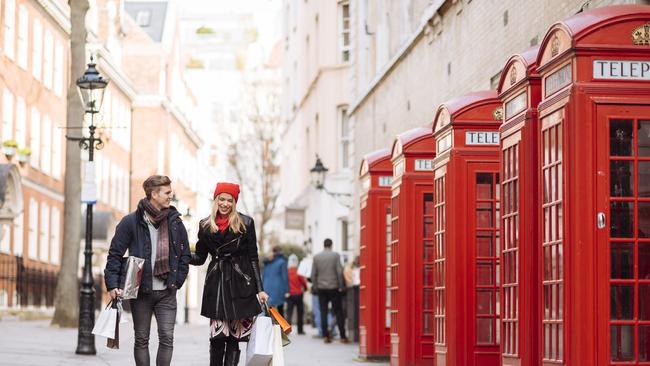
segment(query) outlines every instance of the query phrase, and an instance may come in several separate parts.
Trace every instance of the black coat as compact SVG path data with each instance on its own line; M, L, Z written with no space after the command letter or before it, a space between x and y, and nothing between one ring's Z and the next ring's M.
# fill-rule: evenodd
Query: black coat
M205 281L202 302L201 315L211 319L226 320L244 319L255 316L262 311L256 295L259 290L254 271L253 264L259 269L255 228L253 219L240 213L246 228L244 233L236 234L229 228L223 233L219 231L213 233L202 227L206 219L202 220L199 230L195 253L192 257L191 264L196 265L204 264L209 253L212 258L209 264Z
M151 239L148 226L144 218L144 210L140 208L125 216L118 224L109 249L106 267L104 272L106 288L110 290L116 288L123 288L125 279L123 271L124 255L128 249L129 255L145 259L144 268L139 291L149 293L152 287ZM172 206L168 215L169 241L170 246L169 257L170 272L165 282L168 288L181 288L187 276L189 268L189 263L191 256L186 229L181 219L180 213Z

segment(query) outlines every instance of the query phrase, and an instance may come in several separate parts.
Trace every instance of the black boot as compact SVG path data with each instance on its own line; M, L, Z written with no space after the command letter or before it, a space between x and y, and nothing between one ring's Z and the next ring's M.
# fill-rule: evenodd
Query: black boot
M226 343L225 340L220 340L214 339L210 341L210 366L224 366L224 359L225 347Z
M239 362L240 356L239 343L236 341L228 341L226 344L226 350L224 366L237 366Z

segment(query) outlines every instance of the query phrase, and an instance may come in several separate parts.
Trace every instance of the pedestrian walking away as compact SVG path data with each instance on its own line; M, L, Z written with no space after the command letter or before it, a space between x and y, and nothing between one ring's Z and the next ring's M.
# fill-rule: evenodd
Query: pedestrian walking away
M271 252L264 262L263 279L264 288L269 296L269 305L276 307L281 315L284 317L284 304L286 299L286 295L289 291L289 282L287 266L287 261L282 251L282 248L278 246L274 246Z
M332 339L329 330L327 318L329 303L331 303L338 327L342 343L349 343L345 330L345 321L342 308L342 295L345 290L345 286L341 262L340 255L332 250L332 240L328 238L324 240L324 250L314 257L311 276L313 291L318 294L321 320L321 325L322 333L325 339L325 343L331 343Z
M303 325L304 319L304 308L303 295L307 288L307 283L306 278L298 274L297 269L299 262L298 257L293 253L288 260L289 290L287 297L287 320L293 323L292 318L294 308L297 308L297 318L298 334L305 334Z
M209 319L210 366L233 366L238 364L240 356L239 342L248 342L255 318L262 310L260 302L268 302L268 295L264 292L260 275L257 243L254 222L252 218L237 211L236 206L240 191L239 185L225 182L216 184L210 215L200 222L196 252L192 254L191 265L204 265L209 253L211 257L205 281L201 309L201 315Z
M187 276L190 257L190 252L186 229L182 222L180 213L171 204L173 193L170 180L167 176L155 175L146 179L143 184L145 196L138 204L136 211L129 214L122 219L117 226L110 245L105 272L105 283L110 295L114 299L121 296L124 283L123 269L124 255L128 249L129 255L144 259L144 269L137 298L130 300L134 330L134 357L136 366L146 366L150 365L149 342L152 315L156 317L158 329L159 343L156 359L156 366L166 366L171 364L173 349L173 335L177 309L176 292L183 284Z

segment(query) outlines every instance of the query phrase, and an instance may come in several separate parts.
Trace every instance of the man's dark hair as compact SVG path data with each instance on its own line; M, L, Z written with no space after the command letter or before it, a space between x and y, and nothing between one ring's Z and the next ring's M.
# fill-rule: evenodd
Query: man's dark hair
M283 252L282 246L276 245L272 247L272 253L276 255L278 254L282 254Z
M331 239L328 238L324 240L324 247L327 248L332 248L333 244L333 243Z
M171 185L171 181L169 177L161 175L152 175L145 180L142 185L147 199L151 199L151 195L154 190L158 190L160 187L167 186Z

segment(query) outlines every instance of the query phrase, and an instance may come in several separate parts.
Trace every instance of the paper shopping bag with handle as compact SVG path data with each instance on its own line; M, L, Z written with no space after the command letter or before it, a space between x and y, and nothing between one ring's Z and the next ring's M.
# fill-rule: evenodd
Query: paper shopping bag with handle
M290 334L292 330L291 324L283 317L275 307L270 307L270 312L271 316L280 327L285 334Z
M272 360L269 366L284 366L285 364L284 360L283 345L283 338L284 334L281 329L281 326L276 324L277 325L273 325L273 353Z
M268 366L273 356L273 328L272 319L268 316L259 315L255 320L247 347L246 354L246 366Z
M92 331L92 334L109 338L115 338L115 332L118 319L117 320L118 309L112 307L113 301L112 299L107 305L101 312L96 322Z

